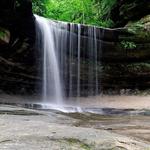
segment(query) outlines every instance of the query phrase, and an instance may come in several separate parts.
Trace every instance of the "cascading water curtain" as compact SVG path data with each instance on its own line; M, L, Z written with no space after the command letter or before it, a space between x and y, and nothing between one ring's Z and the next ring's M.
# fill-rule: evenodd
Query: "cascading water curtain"
M58 24L54 23L56 22L50 21L42 17L36 16L37 23L41 34L40 33L40 37L38 37L39 41L38 42L39 50L40 48L43 53L43 77L42 88L43 102L48 103L54 103L60 105L62 104L63 100L63 94L61 82L60 73L59 62L58 60L57 49L56 45L58 44L59 33L57 30L56 25Z
M97 34L96 27L86 27L87 30L84 30L81 25L71 24L70 24L69 45L69 56L68 54L69 60L69 72L68 70L69 76L69 95L70 97L77 96L77 97L84 96L89 96L96 95L100 92L99 91L100 86L99 79L100 74L98 72L99 64L98 60L97 47Z
M58 104L62 104L65 96L74 97L98 95L100 87L100 82L99 78L100 74L99 69L98 51L97 44L97 32L95 27L88 27L84 28L81 24L74 24L61 22L51 21L38 16L36 16L37 23L40 29L40 39L38 36L38 46L43 52L43 101L50 102L54 102Z

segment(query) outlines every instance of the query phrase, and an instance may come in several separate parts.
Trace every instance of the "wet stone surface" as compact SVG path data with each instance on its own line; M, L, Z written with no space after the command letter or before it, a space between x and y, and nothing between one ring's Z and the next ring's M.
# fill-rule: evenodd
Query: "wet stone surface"
M87 112L79 113L64 113L60 111L56 110L38 110L28 109L16 106L6 105L0 105L0 149L3 150L53 150L110 150L148 150L150 147L150 118L147 114L146 116L139 114L117 114L113 115L109 114L95 114Z

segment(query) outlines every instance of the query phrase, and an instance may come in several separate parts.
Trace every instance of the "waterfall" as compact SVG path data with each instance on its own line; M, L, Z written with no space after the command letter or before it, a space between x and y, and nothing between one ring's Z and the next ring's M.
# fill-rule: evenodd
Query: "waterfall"
M55 22L51 22L46 19L42 17L36 16L36 18L40 32L41 32L41 38L38 38L40 42L41 40L41 45L40 47L43 52L43 88L42 86L43 100L45 102L49 102L51 99L51 102L53 102L57 104L61 104L63 99L63 94L62 89L60 76L60 72L58 58L56 46L57 42L57 36L59 36L56 29L55 28ZM55 33L56 35L56 41L55 38Z
M78 63L77 68L78 66L77 74L78 72L77 77L77 97L80 97L80 75L81 71L80 73L81 69L80 71L81 67L80 64L80 60L81 50L80 52L81 48L81 27L78 23L78 61L77 59Z
M38 48L42 52L43 58L43 79L42 88L43 102L48 102L58 104L63 104L64 97L78 97L86 95L86 96L90 96L98 94L100 89L99 82L99 72L98 68L99 63L98 56L97 37L97 33L96 28L91 26L82 29L82 25L55 21L50 20L37 16L36 16L38 31L37 29Z

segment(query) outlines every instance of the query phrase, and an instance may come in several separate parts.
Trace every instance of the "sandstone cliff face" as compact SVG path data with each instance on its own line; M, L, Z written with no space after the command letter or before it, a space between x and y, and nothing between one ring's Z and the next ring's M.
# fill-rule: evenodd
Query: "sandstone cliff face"
M147 15L137 21L129 21L124 27L120 28L120 33L118 37L118 40L115 45L113 51L111 50L107 50L104 52L104 67L103 88L106 89L128 89L127 91L130 89L136 89L145 90L150 88L150 76L149 78L150 72L150 19L149 15ZM106 56L107 59L105 59Z

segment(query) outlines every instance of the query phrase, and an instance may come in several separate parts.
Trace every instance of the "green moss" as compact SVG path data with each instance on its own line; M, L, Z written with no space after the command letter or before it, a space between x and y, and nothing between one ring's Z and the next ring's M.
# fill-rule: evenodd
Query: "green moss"
M81 145L80 146L81 148L87 150L93 150L90 148L92 147L84 143L77 139L71 138L67 138L69 139L64 139L68 142L69 142L70 145L75 144Z
M4 36L4 33L0 31L0 38Z
M10 115L17 115L30 116L43 115L32 111L20 110L13 110L15 111L7 110L0 110L0 115L5 115L3 114L7 115L5 114Z
M109 150L127 150L127 149L121 146L116 146L118 147L115 147Z
M92 150L89 146L85 144L81 144L81 148L82 148L86 150Z
M3 29L0 28L0 38L3 38L6 34Z

